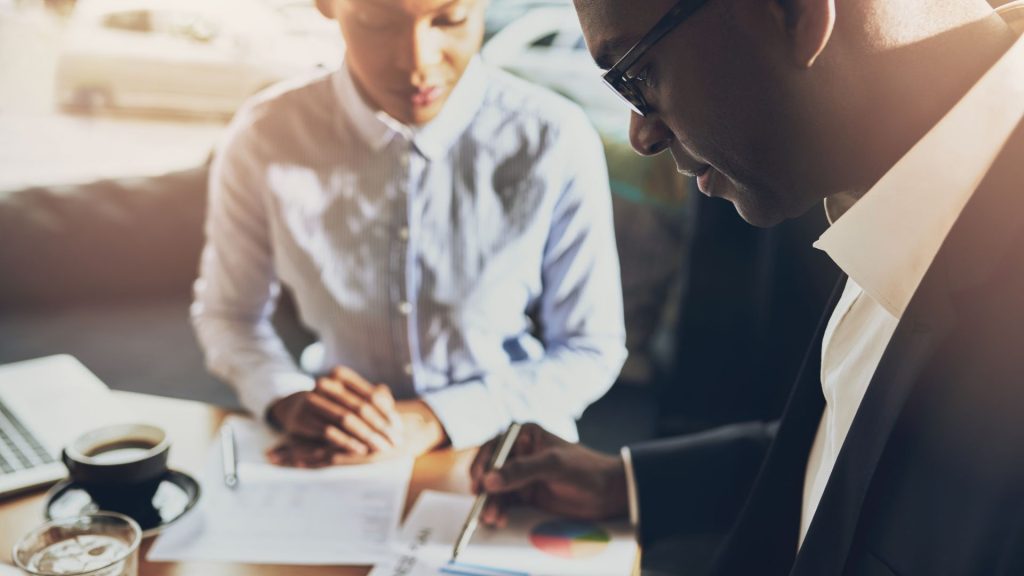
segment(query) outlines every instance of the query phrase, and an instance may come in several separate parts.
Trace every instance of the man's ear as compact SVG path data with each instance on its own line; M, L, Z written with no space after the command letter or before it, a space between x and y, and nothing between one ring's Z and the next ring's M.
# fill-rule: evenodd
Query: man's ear
M334 8L334 0L316 0L316 5L321 14L327 18L331 19L335 19Z
M794 61L799 67L810 68L823 51L831 38L834 29L836 13L835 0L773 0L770 4L778 25L782 27L790 42L790 50Z

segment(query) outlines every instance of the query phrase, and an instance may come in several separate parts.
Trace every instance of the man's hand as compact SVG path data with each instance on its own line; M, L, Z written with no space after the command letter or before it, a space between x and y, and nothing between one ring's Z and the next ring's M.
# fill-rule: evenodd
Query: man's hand
M386 388L387 398L391 403L395 421L399 422L397 440L388 449L369 451L354 451L343 445L331 441L327 433L316 436L290 433L289 438L268 452L267 457L272 464L303 468L316 468L335 465L363 464L403 456L415 457L448 443L448 439L443 426L428 405L421 400L414 400L395 402ZM297 403L302 396L296 394L283 399L271 408L272 419L275 407L282 406L281 410L289 410L287 401L295 397ZM322 388L332 386L321 379L315 392L301 393L308 395L319 394ZM290 410L303 410L302 405L298 404ZM319 418L318 413L311 413L311 417ZM336 428L337 424L326 423ZM294 417L301 418L301 413Z
M492 495L481 517L484 524L502 526L506 523L505 508L512 502L521 501L561 515L584 519L604 519L628 514L628 500L624 464L620 458L608 456L563 440L534 424L526 424L522 429L509 458L500 470L487 472L486 468L497 445L497 438L480 448L470 468L472 485L475 492L486 492Z
M356 456L365 456L394 449L401 439L401 423L390 388L384 384L372 385L354 371L344 366L333 369L331 376L319 378L313 391L296 393L277 401L269 410L270 419L291 436L315 444L319 443L335 452Z

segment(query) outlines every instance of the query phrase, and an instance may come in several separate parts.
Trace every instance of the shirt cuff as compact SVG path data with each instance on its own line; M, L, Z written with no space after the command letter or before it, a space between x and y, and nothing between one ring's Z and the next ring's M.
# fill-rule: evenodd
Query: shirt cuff
M497 405L486 388L482 383L467 383L447 387L427 392L421 398L432 410L444 428L453 448L457 450L480 445L494 437L505 429L511 421L509 415Z
M276 401L299 392L312 391L315 386L315 380L310 376L301 372L278 372L269 374L257 374L243 381L238 388L238 393L241 404L256 417L265 420L268 416L267 412Z
M635 528L639 528L639 503L633 466L631 452L628 446L623 446L620 451L624 466L626 479L627 497L630 523Z

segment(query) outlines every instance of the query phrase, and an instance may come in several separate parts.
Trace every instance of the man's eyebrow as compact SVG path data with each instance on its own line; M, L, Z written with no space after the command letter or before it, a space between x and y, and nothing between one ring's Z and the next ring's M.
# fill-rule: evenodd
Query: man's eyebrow
M595 53L595 61L599 68L606 70L612 68L615 64L637 41L631 37L621 36L599 43Z

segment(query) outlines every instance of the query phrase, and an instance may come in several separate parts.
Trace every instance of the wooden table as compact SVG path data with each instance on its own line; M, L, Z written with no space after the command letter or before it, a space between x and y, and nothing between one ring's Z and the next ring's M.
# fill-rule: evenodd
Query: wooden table
M116 395L137 421L157 425L165 429L171 438L170 466L198 477L203 467L208 446L228 412L202 403L119 392ZM146 562L145 557L153 541L152 537L144 541L140 553L140 576L196 575L215 576L286 574L290 576L314 575L363 576L370 571L365 567L318 567L251 565L220 563L180 563ZM406 504L406 513L423 489L432 489L464 493L469 491L468 468L473 452L440 451L420 458L416 462ZM20 536L43 522L44 492L38 491L26 495L0 501L0 560L10 563L12 547Z

